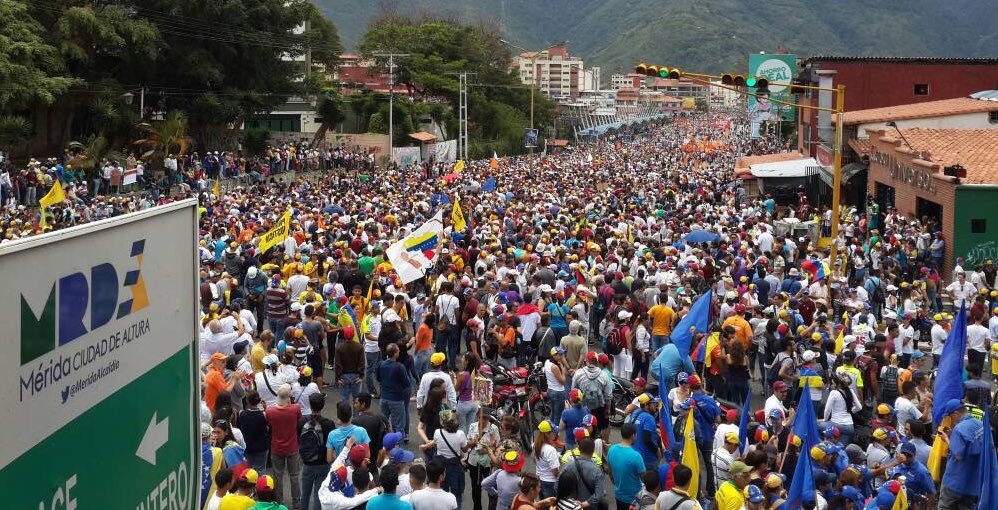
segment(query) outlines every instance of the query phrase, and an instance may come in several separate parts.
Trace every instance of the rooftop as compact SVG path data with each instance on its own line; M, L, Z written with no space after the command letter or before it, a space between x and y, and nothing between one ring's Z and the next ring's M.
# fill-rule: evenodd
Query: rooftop
M779 153L751 156L744 156L740 157L735 160L735 176L743 178L743 174L751 174L750 166L765 163L772 163L805 159L809 157L797 152L786 152L784 153Z
M818 55L805 58L803 62L822 61L857 62L886 63L897 63L930 64L937 65L941 64L964 65L998 65L998 58L979 58L957 57L915 57L893 56L848 56Z
M998 101L965 97L885 107L865 110L844 112L843 123L847 125L852 125L874 123L896 120L941 117L963 114L998 111Z
M900 130L904 137L915 150L922 152L922 159L936 164L938 172L945 167L959 164L967 170L967 177L960 182L970 184L998 184L998 152L993 149L998 146L998 130L980 129L940 129L913 128ZM875 133L871 131L871 138L877 135L880 140L901 143L897 146L907 151L907 146L886 130Z

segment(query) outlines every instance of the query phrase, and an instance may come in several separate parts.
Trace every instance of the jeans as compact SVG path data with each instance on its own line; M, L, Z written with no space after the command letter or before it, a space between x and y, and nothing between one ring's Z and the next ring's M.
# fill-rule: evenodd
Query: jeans
M456 409L460 429L464 431L467 435L471 423L476 422L479 406L479 402L472 400L459 400Z
M456 327L451 325L447 330L444 331L434 328L434 351L446 354L450 332ZM449 358L447 361L452 362Z
M466 482L463 466L458 458L448 458L444 460L445 468L445 477L444 481L441 485L442 489L455 495L458 509L462 509L462 498Z
M393 431L402 433L407 436L409 432L409 416L407 408L408 401L398 401L381 399L380 404L381 408L381 412L385 415L392 427Z
M272 475L275 481L275 492L278 502L286 502L284 491L284 476L286 472L290 478L290 488L292 503L288 508L300 508L301 485L302 463L300 456L298 452L294 452L289 455L272 454L273 471Z
M302 471L301 491L300 510L319 510L320 506L317 493L321 484L327 475L331 467L328 463L318 465L304 465Z
M855 432L854 425L841 424L830 422L825 422L828 424L832 424L840 430L841 434L840 439L840 443L846 445L851 444L851 440Z
M565 402L567 398L567 392L564 390L559 391L557 390L553 390L549 388L547 394L551 407L551 413L550 420L553 425L558 426L562 413L565 408Z
M360 394L362 389L360 374L344 374L341 378L343 383L338 385L338 389L341 401L353 402L354 397Z
M421 379L423 375L429 371L429 359L432 354L432 350L425 350L416 353L414 357L414 366L416 373L417 382Z
M258 453L245 453L244 456L250 467L255 470L260 474L267 474L267 461L269 453L269 449Z
M670 337L667 335L652 335L652 350L656 350L656 351L664 345L670 343Z
M271 332L274 334L274 346L283 339L284 327L285 320L281 319L268 319L267 322Z
M376 394L375 381L375 372L381 357L380 351L375 352L365 352L365 360L366 364L365 373L365 384L367 392L373 396Z
M541 481L540 483L541 489L540 494L540 498L543 499L556 496L557 490L557 482L549 482Z
M447 348L446 352L448 365L456 368L458 365L458 359L460 352L461 343L459 329L455 326L451 326L446 333L447 335Z

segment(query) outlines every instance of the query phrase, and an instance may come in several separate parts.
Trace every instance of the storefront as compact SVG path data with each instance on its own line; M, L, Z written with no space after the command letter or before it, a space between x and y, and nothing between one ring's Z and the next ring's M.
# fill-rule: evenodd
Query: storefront
M893 206L907 218L916 218L933 225L944 233L946 251L942 273L948 277L957 256L963 257L969 264L998 256L998 218L994 204L998 203L998 156L993 155L993 148L998 146L998 130L912 129L902 130L903 139L896 131L870 131L869 163L867 190L885 213Z

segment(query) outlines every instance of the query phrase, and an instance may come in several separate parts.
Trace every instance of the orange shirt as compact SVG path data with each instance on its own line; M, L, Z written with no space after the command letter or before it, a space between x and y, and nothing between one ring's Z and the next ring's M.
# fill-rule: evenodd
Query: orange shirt
M424 323L419 328L416 334L415 351L416 353L431 349L433 334L432 328Z
M648 315L651 319L651 334L655 336L664 336L671 335L675 315L675 311L670 307L664 304L657 304L647 311Z
M752 338L752 329L750 325L742 316L735 315L726 319L722 324L722 328L731 325L735 330L735 337L742 345L746 350L749 348Z
M515 346L516 333L515 329L511 327L507 327L503 335L503 339L501 343L500 342L500 347L508 347Z
M208 371L208 372L205 378L205 401L209 409L214 411L215 403L218 396L221 392L225 390L226 382L222 372L213 368Z

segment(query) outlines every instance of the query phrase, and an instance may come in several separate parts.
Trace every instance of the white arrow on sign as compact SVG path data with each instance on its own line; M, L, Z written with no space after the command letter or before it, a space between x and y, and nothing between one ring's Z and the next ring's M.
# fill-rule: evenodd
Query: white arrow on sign
M154 412L136 452L138 457L153 465L156 465L156 456L157 450L167 442L169 433L169 417L164 418L162 421L157 422L157 413Z

